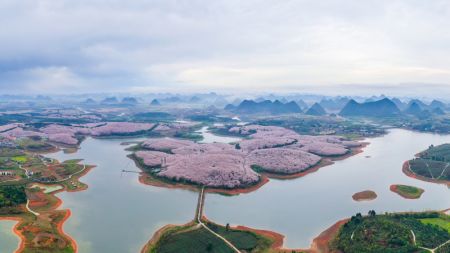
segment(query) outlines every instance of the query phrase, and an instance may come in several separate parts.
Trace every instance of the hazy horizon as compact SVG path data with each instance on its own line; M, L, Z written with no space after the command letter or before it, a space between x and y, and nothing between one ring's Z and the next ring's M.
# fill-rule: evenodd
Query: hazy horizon
M359 95L388 94L392 96L420 96L444 98L450 94L450 56L450 36L444 32L450 23L450 4L446 1L342 1L257 1L155 1L133 2L93 0L89 1L17 1L7 0L0 3L0 15L3 26L0 32L0 94L45 94L113 92L147 93L152 92L207 92L211 90L218 92L292 92L331 95Z

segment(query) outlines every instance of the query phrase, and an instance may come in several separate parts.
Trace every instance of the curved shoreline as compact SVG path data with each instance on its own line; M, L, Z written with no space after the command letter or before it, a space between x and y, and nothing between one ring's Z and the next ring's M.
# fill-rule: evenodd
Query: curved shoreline
M11 216L7 216L5 217L0 217L0 221L3 220L16 221L16 224L13 226L12 231L18 238L19 236L19 241L18 246L14 252L15 253L21 253L25 248L25 241L26 239L24 235L19 231L18 227L21 225L22 219L18 217Z
M74 238L69 235L70 234L65 233L63 228L64 224L70 217L72 213L70 209L60 210L56 209L63 204L62 200L52 194L57 199L57 203L50 207L52 209L45 212L65 212L64 216L59 222L55 224L58 234L68 240L74 251L74 253L78 253L78 246ZM20 226L22 226L26 219L20 216L8 216L0 217L0 220L10 220L17 221L16 225L13 228L13 233L17 235L20 239L19 246L17 250L13 253L22 253L25 249L26 242L26 238L23 234L23 230L19 229ZM23 215L25 214L20 214Z
M409 177L423 181L428 182L440 184L444 184L448 186L450 186L450 181L443 180L439 180L425 177L417 174L413 172L410 168L409 160L403 163L402 168L403 173Z
M217 193L227 195L235 195L249 193L258 189L270 181L270 178L279 179L296 179L317 171L321 168L334 164L335 161L343 160L355 155L362 153L364 148L370 143L364 141L359 147L350 148L350 152L344 155L335 157L323 157L319 163L301 172L290 174L284 174L265 172L260 172L261 180L257 183L244 188L236 188L232 189L220 188L206 188L205 191L209 193ZM200 185L180 183L175 181L165 182L167 179L161 179L147 173L141 164L130 154L129 157L141 171L139 177L139 182L146 185L169 188L170 189L184 189L198 192L201 186Z
M78 180L88 173L91 169L96 167L91 165L86 165L85 169L80 173L73 176L72 179L75 179L84 186L79 188L80 189L72 190L68 189L66 185L59 183L51 184L36 183L43 186L48 185L59 185L63 187L58 190L45 194L51 196L55 198L56 202L49 206L47 210L41 213L48 213L53 212L57 213L64 212L63 218L55 224L56 228L57 234L65 238L71 246L74 253L78 253L78 246L75 239L64 231L64 223L71 217L72 213L70 209L58 210L59 207L63 205L63 200L56 195L61 192L74 192L83 191L87 189L89 185L87 185ZM17 216L8 216L0 217L0 220L12 220L17 221L17 224L14 226L13 231L20 239L19 248L13 253L21 253L25 250L26 242L26 237L21 233L24 231L18 228L22 226L26 219L21 215L27 215L28 211L24 210L24 213L20 214Z
M394 184L390 185L390 191L391 191L406 199L419 199L424 192L425 191L421 188L416 187L412 186L404 185L403 185ZM399 190L398 191L398 186L406 186L416 188L419 192L417 197L407 194Z
M347 219L340 220L326 229L313 239L310 248L304 249L283 248L284 240L285 236L279 233L272 231L252 228L242 225L232 226L231 229L251 232L268 239L272 241L272 243L269 249L277 252L288 253L294 252L315 253L327 253L331 252L329 247L329 243L334 239L342 225L349 221L348 217ZM151 246L153 246L159 241L161 237L166 231L175 227L185 227L193 225L193 221L187 223L182 225L168 224L158 229L141 249L140 253L147 253ZM201 217L206 220L207 220L206 216Z
M58 233L66 237L69 241L74 251L74 253L78 253L78 246L74 238L69 235L65 233L63 227L65 222L69 219L72 214L72 213L70 209L66 209L66 211L65 215L61 221L61 222L57 224L57 227ZM62 199L61 202L62 204Z
M367 201L371 201L377 198L377 194L373 191L369 190L365 190L365 191L358 192L352 195L353 200L358 202Z

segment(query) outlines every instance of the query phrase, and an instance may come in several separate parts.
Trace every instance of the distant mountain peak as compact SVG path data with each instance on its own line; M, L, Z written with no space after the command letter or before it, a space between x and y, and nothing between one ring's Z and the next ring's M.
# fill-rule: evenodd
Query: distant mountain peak
M259 113L279 114L294 113L298 113L302 112L301 108L293 101L287 103L283 103L277 99L273 102L269 100L264 100L260 102L256 102L252 100L243 100L238 106L234 106L230 104L224 107L225 110L232 111L236 113L258 114Z
M400 114L400 110L398 108L395 103L388 98L384 98L377 101L359 103L352 99L348 102L346 106L343 108L339 114L343 116L356 116L377 117L385 117L392 116Z
M324 108L318 103L314 103L306 112L307 115L320 116L322 116L327 114Z

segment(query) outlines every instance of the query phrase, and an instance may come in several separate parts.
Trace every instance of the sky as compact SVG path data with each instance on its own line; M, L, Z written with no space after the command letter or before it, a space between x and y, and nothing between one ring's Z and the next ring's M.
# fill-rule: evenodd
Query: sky
M180 0L142 1L104 0L0 0L0 93L73 93L96 92L192 92L202 91L251 92L255 91L304 92L332 95L391 94L445 96L450 95L450 1L430 0L347 0L296 1L262 0Z

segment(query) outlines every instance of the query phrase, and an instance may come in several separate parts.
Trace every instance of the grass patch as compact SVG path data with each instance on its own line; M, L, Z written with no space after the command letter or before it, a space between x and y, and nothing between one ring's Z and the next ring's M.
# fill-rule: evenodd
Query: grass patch
M425 224L429 224L438 226L446 230L450 233L450 217L446 216L442 216L438 218L429 218L421 219L420 221Z
M149 251L152 253L173 253L177 252L190 253L233 253L234 251L220 239L215 236L204 228L193 228L192 230L182 231L175 230L171 230L164 234L157 243L157 244L154 248Z
M10 159L12 160L19 163L26 163L28 159L27 159L26 155L23 155L19 156L15 156Z
M419 157L409 161L410 169L413 172L418 175L435 180L443 180L450 181L450 144L441 144L443 145L435 146L431 145L428 149L419 153Z
M412 199L416 199L420 198L424 191L423 189L412 186L404 185L392 185L391 187L391 191L395 192L405 198Z
M240 250L247 252L261 252L265 250L270 248L272 241L268 239L254 233L250 231L237 230L229 228L210 222L207 223L207 225L210 229L224 237Z
M350 221L343 225L331 245L335 249L348 253L372 252L395 253L421 252L418 246L429 248L434 248L450 239L450 233L441 227L436 225L425 224L422 220L431 219L433 220L441 217L439 213L410 213L408 214L398 214L376 215L362 216L360 213L352 217ZM415 232L417 246L413 244L411 230Z

